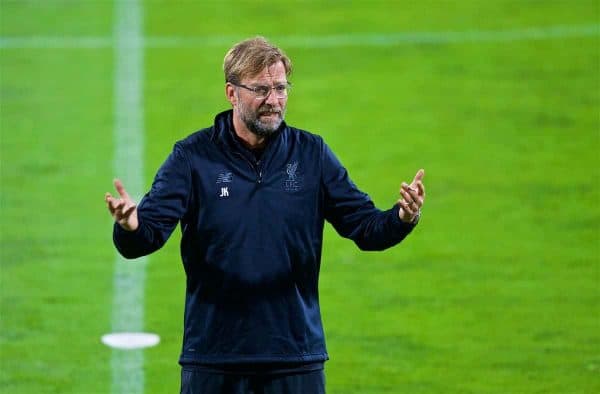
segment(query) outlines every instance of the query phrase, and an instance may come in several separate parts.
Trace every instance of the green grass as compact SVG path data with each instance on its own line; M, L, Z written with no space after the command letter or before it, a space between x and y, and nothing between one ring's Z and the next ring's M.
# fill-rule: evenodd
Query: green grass
M423 166L428 196L420 225L402 245L382 253L362 253L327 227L320 284L322 309L331 360L326 365L328 394L433 393L594 393L600 391L600 160L600 36L540 40L438 44L406 44L384 47L285 48L295 64L293 96L289 100L288 123L320 133L347 166L354 181L384 209L395 202L399 185ZM99 337L110 329L114 259L110 220L101 201L113 178L113 53L111 49L0 49L0 238L0 393L109 393L111 351L99 343ZM144 2L146 36L226 36L234 39L260 33L277 40L289 35L318 36L331 34L522 29L532 27L599 24L598 1L474 2L278 2ZM226 108L220 66L228 45L203 47L148 48L145 54L145 178L147 185L177 139L209 124L216 112ZM151 256L147 274L145 306L145 329L161 334L161 345L145 351L146 393L176 393L180 374L176 363L181 344L185 279L178 253L178 230L164 249ZM0 0L0 36L112 36L113 3L98 1L36 3Z

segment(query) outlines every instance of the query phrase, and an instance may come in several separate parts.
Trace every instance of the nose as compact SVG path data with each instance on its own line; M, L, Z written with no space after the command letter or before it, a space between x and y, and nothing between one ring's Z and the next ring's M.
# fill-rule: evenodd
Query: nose
M269 92L268 96L264 99L266 103L271 105L278 104L278 100L279 100L276 96L273 89L272 88Z

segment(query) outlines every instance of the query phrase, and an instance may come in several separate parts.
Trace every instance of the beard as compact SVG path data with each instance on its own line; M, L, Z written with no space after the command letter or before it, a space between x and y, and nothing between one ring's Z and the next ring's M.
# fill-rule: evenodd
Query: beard
M252 133L260 137L267 137L273 135L279 128L283 121L285 113L285 107L281 108L276 108L269 104L262 104L256 111L244 105L242 100L238 100L238 107L240 118ZM266 114L272 115L264 118L260 116Z

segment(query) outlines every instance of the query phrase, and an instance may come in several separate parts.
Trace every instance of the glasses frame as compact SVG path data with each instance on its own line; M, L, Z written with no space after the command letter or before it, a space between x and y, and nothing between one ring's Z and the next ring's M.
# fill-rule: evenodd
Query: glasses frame
M240 83L229 82L234 86L243 88L252 92L257 100L262 100L267 99L276 88L281 85L273 86L259 85L255 87L251 87ZM286 89L284 97L274 96L279 99L288 98L289 94L290 89L291 91L292 83L288 81L285 83ZM264 87L270 88L268 92L264 97L259 95L257 91L257 89Z

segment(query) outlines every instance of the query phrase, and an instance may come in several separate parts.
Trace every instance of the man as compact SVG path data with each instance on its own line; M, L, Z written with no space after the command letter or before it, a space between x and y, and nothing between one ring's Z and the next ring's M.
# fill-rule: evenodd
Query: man
M287 125L284 118L290 85L291 61L282 51L260 37L237 43L224 58L225 94L233 109L217 115L213 126L195 133L175 144L173 151L159 170L151 188L137 207L119 180L114 180L119 198L106 194L105 200L114 220L114 243L123 256L133 259L161 248L179 222L182 229L181 254L187 277L183 346L180 361L182 368L181 393L220 393L317 394L325 392L323 365L327 358L318 299L318 287L324 220L329 221L340 235L352 239L362 250L381 250L395 245L407 236L417 223L425 196L423 170L419 170L411 184L402 183L401 198L394 207L386 211L378 210L367 195L356 188L343 167L320 137Z

